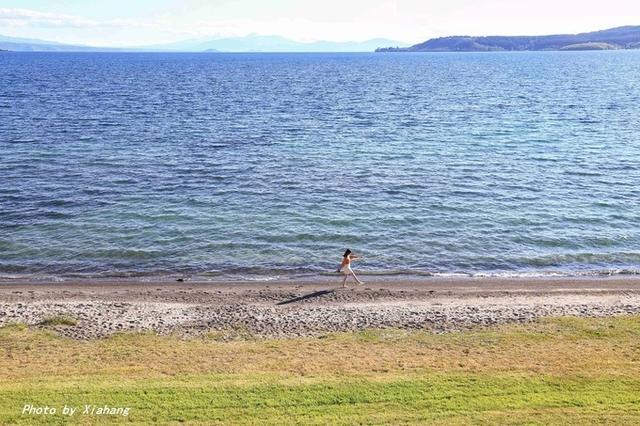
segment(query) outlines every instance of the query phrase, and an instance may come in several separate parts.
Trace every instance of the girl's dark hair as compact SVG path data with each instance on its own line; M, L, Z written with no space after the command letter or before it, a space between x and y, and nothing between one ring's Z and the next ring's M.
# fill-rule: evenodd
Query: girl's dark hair
M346 257L352 253L350 249L347 249L344 254L343 257Z

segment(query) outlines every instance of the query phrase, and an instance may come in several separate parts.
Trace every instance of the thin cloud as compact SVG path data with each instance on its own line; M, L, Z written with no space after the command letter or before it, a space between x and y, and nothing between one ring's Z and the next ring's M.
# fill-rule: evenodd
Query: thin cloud
M5 8L0 8L0 25L11 27L59 28L110 28L135 27L150 27L152 24L126 19L116 19L105 21L98 21L78 16L52 13L40 12L27 9Z

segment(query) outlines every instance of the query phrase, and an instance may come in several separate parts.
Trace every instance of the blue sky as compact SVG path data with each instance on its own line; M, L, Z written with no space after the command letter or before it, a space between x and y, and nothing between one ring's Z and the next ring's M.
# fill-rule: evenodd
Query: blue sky
M330 40L335 41L357 41L381 37L412 43L423 41L432 37L449 35L542 34L589 31L624 25L640 25L640 0L609 0L605 3L592 1L560 0L517 1L499 0L325 0L321 1L289 0L93 0L0 0L0 35L45 39L69 43L89 44L99 46L133 46L197 38L241 36L253 33L265 35L280 35L300 41Z

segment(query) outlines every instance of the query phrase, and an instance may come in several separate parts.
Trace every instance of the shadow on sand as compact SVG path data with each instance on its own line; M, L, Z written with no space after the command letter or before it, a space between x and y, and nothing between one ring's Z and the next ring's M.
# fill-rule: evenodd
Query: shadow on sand
M331 290L322 290L311 293L277 303L276 305L284 305L316 297L318 297L336 292L333 289Z

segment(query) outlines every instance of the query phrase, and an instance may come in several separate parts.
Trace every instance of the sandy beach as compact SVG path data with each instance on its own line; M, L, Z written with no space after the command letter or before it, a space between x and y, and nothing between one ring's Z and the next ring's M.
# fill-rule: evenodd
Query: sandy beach
M507 322L529 322L544 316L608 316L640 313L640 278L602 278L597 279L432 279L372 282L343 289L327 281L307 282L234 283L189 282L114 282L100 281L65 283L14 282L0 284L0 325L16 322L37 326L46 319L61 315L72 317L77 324L53 327L58 333L76 339L98 338L125 331L149 331L161 334L176 333L187 337L212 332L221 332L259 337L288 337L321 335L330 332L382 328L423 329L438 332L462 330Z

